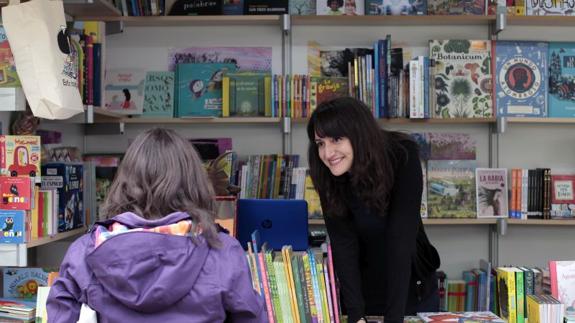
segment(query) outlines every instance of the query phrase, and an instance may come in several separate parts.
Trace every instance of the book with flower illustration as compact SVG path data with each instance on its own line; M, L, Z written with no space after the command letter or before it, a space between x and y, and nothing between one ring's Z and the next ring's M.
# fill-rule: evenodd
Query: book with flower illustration
M487 40L431 40L429 44L430 57L435 63L431 69L431 74L433 81L432 94L435 100L430 100L434 118L485 118L493 116L492 93L491 52L491 41Z
M475 161L471 160L429 160L428 165L427 181L428 187L427 197L428 203L428 218L476 218L475 173Z
M430 147L430 155L429 159L434 160L476 160L476 140L468 134L464 133L437 133L433 132L428 134Z

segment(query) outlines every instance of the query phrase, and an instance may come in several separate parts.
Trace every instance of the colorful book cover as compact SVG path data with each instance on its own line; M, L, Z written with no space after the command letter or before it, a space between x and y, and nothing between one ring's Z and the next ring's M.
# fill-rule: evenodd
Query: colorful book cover
M430 160L476 160L476 140L468 134L464 133L429 133L430 151Z
M40 169L41 155L40 136L0 136L0 158L1 176L29 176L34 177L38 174Z
M37 294L38 286L47 286L49 271L43 268L38 268L29 267L25 268L2 268L3 282L3 297L10 298L35 298Z
M434 87L432 92L434 99L430 101L434 118L484 118L493 116L492 97L491 52L491 41L485 40L431 40L429 44L430 52L430 58L436 62L431 69Z
M549 271L551 283L551 295L565 305L565 310L572 313L575 311L575 261L549 261Z
M8 177L2 176L0 179L0 192L2 197L0 207L1 209L22 210L31 210L32 206L32 192L33 188L31 180L29 177Z
M548 43L544 42L512 41L497 41L495 45L496 58L495 79L495 102L498 109L498 117L510 116L527 117L547 117L547 65Z
M310 83L310 108L312 112L318 105L324 102L340 97L348 96L348 82L347 78L337 77L339 78L334 77L330 78L326 77L312 77Z
M575 14L575 3L570 1L548 0L525 0L525 15L530 16L571 16Z
M174 96L175 76L175 72L147 72L144 89L143 117L173 117L174 113L174 103L175 101Z
M485 15L485 1L481 0L462 1L454 0L428 0L427 9L428 7L428 15Z
M290 15L296 15L300 16L307 15L316 15L316 0L290 0L289 3L289 9Z
M458 323L469 322L481 322L485 323L489 322L496 323L505 323L502 319L493 313L489 311L468 311L466 312L423 312L417 313L418 317L424 322L427 323L434 322L432 323L446 322Z
M366 15L427 15L427 0L366 0Z
M188 48L170 48L168 56L168 71L175 71L178 64L197 63L232 63L236 65L237 70L241 71L260 72L271 73L272 61L272 47L190 47Z
M117 113L131 115L139 115L143 113L144 91L146 76L145 70L129 69L114 69L106 71L104 90L105 94L104 109Z
M4 243L13 244L20 244L26 242L25 222L26 212L23 210L0 210L0 244Z
M236 71L236 65L232 63L193 63L189 64L178 64L176 73L177 85L177 117L222 117L222 82L224 74Z
M360 0L316 0L316 15L348 15L353 16L360 15L364 15L365 13L364 1Z
M51 163L42 165L42 180L41 187L43 190L54 189L58 190L58 232L63 232L84 226L83 187L83 165L77 164Z
M571 218L575 217L575 175L551 175L551 208L550 215L554 218Z
M0 87L22 87L17 73L13 55L10 47L4 27L0 24Z
M327 77L348 77L349 70L348 72L349 63L354 63L354 58L369 55L373 55L374 51L370 48L347 48L342 50L328 49L320 50L319 54L320 58L320 76Z
M319 219L323 218L323 214L321 206L321 202L318 194L314 187L313 182L310 175L306 173L305 184L304 199L306 200L308 207L308 218Z
M567 42L551 42L549 45L549 93L548 97L549 103L549 117L575 117L575 43Z
M499 310L500 317L510 323L517 323L517 309L516 292L515 271L511 268L498 267L497 270L497 287Z
M428 171L427 175L428 187L427 197L428 201L428 218L476 218L475 185L475 161L461 160L444 161L430 160L428 163Z
M507 171L505 168L477 168L476 170L477 218L490 217L508 217Z

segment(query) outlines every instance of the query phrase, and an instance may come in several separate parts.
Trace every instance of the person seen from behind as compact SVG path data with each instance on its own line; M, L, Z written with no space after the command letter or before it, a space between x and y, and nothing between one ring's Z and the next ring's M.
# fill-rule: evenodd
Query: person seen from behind
M195 322L268 322L263 300L253 289L245 253L237 240L219 231L214 223L215 203L213 190L199 157L190 143L172 130L152 129L138 135L128 149L104 203L100 220L89 231L70 246L60 268L60 275L51 288L47 303L48 323L72 323L78 320L82 304L86 304L97 313L99 323L114 322Z

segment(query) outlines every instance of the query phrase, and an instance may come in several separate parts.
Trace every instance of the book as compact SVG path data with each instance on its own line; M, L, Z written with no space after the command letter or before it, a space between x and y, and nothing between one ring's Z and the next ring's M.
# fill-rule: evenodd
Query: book
M147 72L145 81L144 90L143 117L173 117L174 113L174 104L175 100L174 96L175 76L175 72Z
M468 134L464 133L434 133L436 132L428 134L430 148L429 159L434 160L476 160L476 142L475 138Z
M366 0L366 7L365 11L366 15L427 15L427 0Z
M176 16L197 15L220 15L222 12L222 0L212 0L208 1L202 0L166 0L165 3L165 7L167 10L167 14L171 16L176 15Z
M478 218L485 217L508 217L508 198L507 173L507 169L503 168L476 168L476 188L477 216Z
M26 242L26 228L25 230L26 212L23 210L0 210L0 244L21 244Z
M272 59L272 47L189 47L187 48L170 48L168 54L168 71L176 71L177 64L196 63L231 63L236 65L237 70L251 72L260 72L271 73Z
M290 15L315 15L316 13L316 0L290 0L289 3L289 11Z
M551 205L550 216L553 218L575 218L575 175L551 175Z
M565 309L572 312L575 308L575 261L568 261L570 260L560 261L553 260L549 262L549 272L551 283L551 295L565 305Z
M17 73L13 55L10 46L4 27L0 24L0 87L21 87L20 80Z
M40 168L41 155L40 136L8 136L0 135L0 174L3 176L29 176L34 177L39 174Z
M3 287L3 297L16 298L35 299L37 292L39 286L47 286L49 269L33 267L25 267L21 268L13 267L6 267L2 269Z
M271 116L271 76L266 74L246 73L243 74L229 73L223 78L223 84L222 103L223 107L222 113L224 117L258 117Z
M188 64L178 64L176 72L177 117L222 117L222 81L225 74L236 71L236 65L232 63L192 63Z
M430 102L434 118L484 118L493 116L492 95L491 52L491 41L485 40L431 40L429 44L430 58L434 60L434 64L431 70L433 85L432 95L435 99Z
M365 13L364 1L356 0L316 0L316 15L348 15L353 16L360 15L364 15Z
M549 61L549 91L548 95L549 103L549 117L575 117L575 44L568 42L551 42L549 45L549 53L548 57Z
M547 65L548 43L544 42L522 41L497 41L495 45L496 61L494 74L496 75L494 93L498 116L537 117L547 117Z
M423 312L417 313L418 317L426 323L431 323L429 322L437 323L441 322L444 323L451 322L455 323L480 322L485 323L489 322L496 323L505 323L502 319L493 313L489 311L467 311L463 312Z
M19 210L31 210L33 203L33 185L29 177L6 177L2 176L0 179L0 186L1 200L0 208L4 209Z
M58 232L67 231L84 226L85 218L83 202L83 164L48 163L42 166L42 180L41 187L44 191L50 189L57 190L59 198L58 203Z
M275 14L273 15L289 14L288 0L244 0L244 15L268 15Z
M130 115L141 115L143 111L144 95L144 91L146 76L146 71L137 69L113 69L106 71L104 86L105 96L103 108L111 112Z
M515 273L514 269L510 268L499 267L497 270L497 288L499 308L499 313L501 317L509 323L517 323L517 304L515 287L516 289Z
M310 77L310 110L312 111L318 106L322 103L340 97L348 96L348 83L347 78L339 77Z
M475 189L475 161L454 161L430 160L428 163L428 174L427 178L428 184L428 218L476 218Z
M571 16L575 14L575 3L567 1L541 0L525 0L525 16Z
M428 11L427 15L485 15L485 1L480 0L464 1L459 1L455 2L447 0L427 0L428 2L427 7Z

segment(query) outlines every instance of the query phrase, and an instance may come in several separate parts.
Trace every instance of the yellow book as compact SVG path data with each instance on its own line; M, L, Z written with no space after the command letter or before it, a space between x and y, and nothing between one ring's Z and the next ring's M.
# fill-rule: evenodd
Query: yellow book
M497 287L499 303L500 312L500 316L508 321L508 323L517 323L516 297L516 293L515 270L511 268L499 267L497 270Z
M222 117L229 117L230 115L230 92L229 94L230 88L230 78L226 76L224 76L222 80Z
M306 288L308 292L310 309L312 318L317 318L318 314L314 292L313 287L312 277L309 256L306 252L302 256L303 266L305 277L305 282Z
M316 266L319 286L319 290L322 300L322 305L324 322L330 322L329 307L328 308L327 295L327 287L325 283L323 264L320 258L322 257L316 257Z
M527 298L527 315L529 323L539 323L541 322L540 315L540 305L536 298L538 297L534 295L528 295Z
M34 203L33 207L31 211L31 222L32 220L31 227L31 240L37 240L39 237L39 231L41 228L39 224L39 191L37 187L35 186L33 190L33 195Z
M287 285L289 293L290 303L293 318L295 323L300 323L299 311L296 294L293 274L291 261L292 255L292 246L283 246L281 251L282 253L283 261L286 274Z
M314 187L311 177L308 172L305 177L304 198L308 205L308 214L309 218L323 218L323 213L322 211L320 198L317 192Z
M272 85L271 76L265 76L264 81L264 85L265 105L265 116L267 117L271 117L272 115L272 92Z

